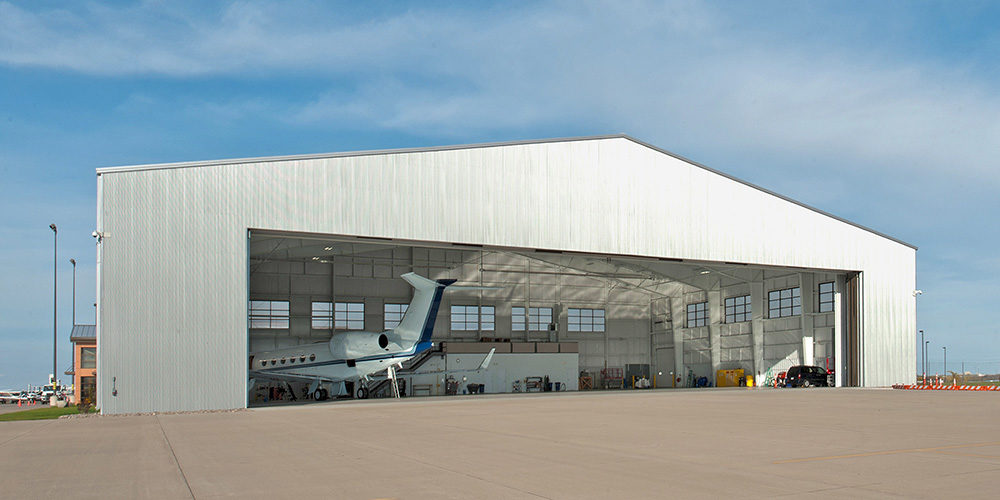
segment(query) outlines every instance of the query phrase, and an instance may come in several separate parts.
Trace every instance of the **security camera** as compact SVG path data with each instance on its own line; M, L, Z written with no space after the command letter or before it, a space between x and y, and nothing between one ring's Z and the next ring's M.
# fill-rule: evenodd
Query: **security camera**
M913 296L915 297L922 294L923 292L923 291L918 289L913 292Z
M96 230L92 232L92 237L97 238L99 237L99 234Z

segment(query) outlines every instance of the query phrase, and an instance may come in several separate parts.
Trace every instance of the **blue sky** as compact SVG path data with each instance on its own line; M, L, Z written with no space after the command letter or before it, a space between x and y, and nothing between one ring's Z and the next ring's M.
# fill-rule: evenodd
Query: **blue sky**
M6 236L0 252L0 388L42 383L52 366L52 222L59 224L59 372L69 366L71 256L78 261L77 309L80 322L93 322L94 282L95 168L112 165L438 145L613 133L625 133L918 246L918 323L931 340L932 361L941 361L941 345L948 345L950 364L1000 371L1000 346L995 318L1000 258L1000 6L994 2L637 2L383 3L373 8L361 2L0 2L0 227Z

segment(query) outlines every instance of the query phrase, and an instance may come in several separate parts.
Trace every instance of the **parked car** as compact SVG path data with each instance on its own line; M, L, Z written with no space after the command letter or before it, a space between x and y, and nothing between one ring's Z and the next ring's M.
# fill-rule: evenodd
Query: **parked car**
M829 386L827 370L821 367L804 365L791 366L787 372L786 381L787 385L791 387L798 387Z

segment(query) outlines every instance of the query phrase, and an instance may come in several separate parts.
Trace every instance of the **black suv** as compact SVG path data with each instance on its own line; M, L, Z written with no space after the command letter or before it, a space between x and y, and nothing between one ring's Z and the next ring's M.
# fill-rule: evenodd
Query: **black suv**
M788 369L786 379L788 387L798 387L829 386L828 379L828 372L823 368L817 366L797 365Z

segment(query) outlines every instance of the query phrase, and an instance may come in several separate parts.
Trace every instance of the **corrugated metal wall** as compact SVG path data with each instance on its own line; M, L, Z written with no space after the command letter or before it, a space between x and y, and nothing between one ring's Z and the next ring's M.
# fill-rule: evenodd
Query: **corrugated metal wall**
M915 249L745 185L623 137L595 139L391 153L237 162L178 168L116 168L99 170L98 230L103 232L99 268L100 406L108 413L244 407L246 390L247 228L634 255L826 269L863 271L863 384L877 386L913 380L915 315Z

